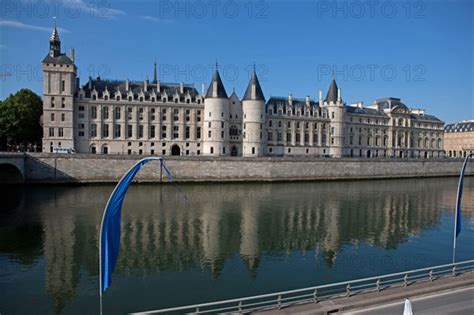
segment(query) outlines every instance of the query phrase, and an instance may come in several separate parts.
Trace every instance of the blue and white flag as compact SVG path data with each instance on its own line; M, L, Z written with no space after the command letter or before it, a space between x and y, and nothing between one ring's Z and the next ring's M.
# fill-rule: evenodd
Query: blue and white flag
M138 161L121 179L110 196L103 215L100 233L100 251L99 255L100 265L100 293L102 294L111 284L111 276L116 264L119 252L120 246L121 218L121 212L122 206L127 190L133 179L140 169L147 163L154 160L159 160L168 177L168 181L172 181L172 175L160 157L149 157Z

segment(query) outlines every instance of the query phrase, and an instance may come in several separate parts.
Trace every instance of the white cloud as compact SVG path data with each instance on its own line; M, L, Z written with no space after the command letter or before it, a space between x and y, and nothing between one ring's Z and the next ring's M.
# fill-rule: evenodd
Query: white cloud
M141 16L142 19L148 21L156 23L170 23L173 21L165 19L160 19L156 17L145 15L147 16Z
M21 29L25 30L36 31L51 32L53 28L49 27L45 27L36 25L29 24L26 24L22 22L0 18L0 26ZM70 33L70 31L66 29L62 28L58 28L58 32L59 31L63 33Z

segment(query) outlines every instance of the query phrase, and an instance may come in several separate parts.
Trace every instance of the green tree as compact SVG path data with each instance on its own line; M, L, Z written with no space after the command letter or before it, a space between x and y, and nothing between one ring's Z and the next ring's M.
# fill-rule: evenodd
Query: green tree
M29 89L20 89L17 93L9 95L4 101L0 102L0 149L4 150L18 146L24 147L28 145L40 145L42 137L42 128L40 124L40 120L42 113L42 101L40 97Z

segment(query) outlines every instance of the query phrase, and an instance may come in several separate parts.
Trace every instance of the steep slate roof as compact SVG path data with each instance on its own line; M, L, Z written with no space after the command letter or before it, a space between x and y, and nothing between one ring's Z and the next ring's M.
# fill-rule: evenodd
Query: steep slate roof
M454 132L473 132L474 130L474 120L470 121L466 121L455 123L449 124L445 126L445 132L449 133Z
M411 113L410 118L417 120L424 121L437 122L441 123L442 121L438 118L432 115L428 115L424 114L423 115L417 114L412 114Z
M181 97L189 93L192 98L196 97L200 94L193 85L187 84L183 84L183 94L180 93L180 83L160 83L160 91L157 90L157 83L148 83L147 91L144 91L144 81L129 81L129 87L134 96L138 96L142 90L147 100L154 90L157 96L159 96L165 92L168 96L172 96L178 93ZM95 80L90 79L82 88L87 98L89 98L94 87L100 98L104 92L106 87L112 98L114 96L116 91L119 91L124 98L127 94L126 85L126 80L103 80L99 78ZM89 81L91 84L91 88L89 88Z
M337 102L338 94L338 87L336 81L333 79L330 84L326 97L325 101L329 103L330 102Z
M242 100L256 100L265 102L265 100L266 100L259 82L255 69L254 68L252 76L250 80L244 96ZM255 95L252 95L252 87L255 87Z
M365 115L378 116L388 117L387 116L382 110L378 110L370 108L362 108L351 106L346 106L346 111L349 113Z
M274 112L276 112L280 104L286 108L289 106L288 97L284 97L272 96L268 101L266 105L267 109L269 107L273 107ZM296 110L296 107L306 106L306 99L297 98L293 98L292 103L292 110ZM312 107L318 107L319 109L319 102L311 101L310 100L309 105Z
M59 56L53 57L52 58L49 54L43 59L43 63L56 64L70 65L74 64L72 60L65 54L60 54Z
M225 88L223 84L219 73L217 68L217 66L212 79L212 80L205 97L208 98L214 98L213 94L218 95L215 98L228 98Z

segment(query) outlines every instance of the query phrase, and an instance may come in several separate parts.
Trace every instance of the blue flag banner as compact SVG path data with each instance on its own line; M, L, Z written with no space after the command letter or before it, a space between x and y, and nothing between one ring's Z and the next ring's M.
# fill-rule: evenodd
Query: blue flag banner
M166 173L169 181L173 180L171 173L164 163L162 158L158 157L149 157L139 161L131 168L127 172L121 179L115 188L110 197L104 211L100 232L99 254L100 266L100 295L111 285L111 276L116 264L119 252L120 246L121 218L121 211L123 202L128 188L135 176L144 165L153 160L160 161L161 166Z
M472 156L474 155L473 153L469 153L466 157L463 164L461 172L459 181L457 197L456 202L456 210L455 215L456 219L455 226L455 237L457 238L461 231L461 222L462 224L461 217L461 213L462 195L463 191L464 175L467 164L468 159Z

